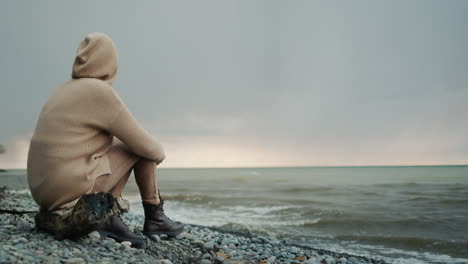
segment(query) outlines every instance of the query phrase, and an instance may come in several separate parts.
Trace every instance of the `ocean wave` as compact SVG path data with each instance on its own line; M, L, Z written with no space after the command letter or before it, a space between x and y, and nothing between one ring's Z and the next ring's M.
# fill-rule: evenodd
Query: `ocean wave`
M323 206L328 206L333 205L335 204L331 201L329 201L317 200L312 198L306 199L302 199L286 198L280 197L283 199L280 201L297 206L304 206L305 209L314 205Z
M302 212L304 202L301 204L295 204L290 202L284 203L279 202L276 204L270 204L270 201L248 201L248 205L245 204L246 201L241 198L223 197L219 197L197 194L171 194L167 195L163 195L163 197L166 201L171 202L182 203L178 206L186 207L182 204L188 204L199 205L196 207L206 207L207 212L216 208L217 211L224 211L230 214L241 214L245 217L251 215L252 217L257 216L274 215L272 216L289 215L293 215ZM238 202L232 202L232 200L236 200Z
M239 183L246 183L248 182L248 178L244 177L234 177L236 178L231 178L231 181Z
M329 219L322 218L318 221L305 222L304 225L306 227L323 228L338 227L341 229L346 228L350 228L354 230L357 228L369 228L370 226L393 227L400 227L417 226L430 225L430 223L424 222L418 218L410 219L401 219L389 220L391 219L383 220L361 219L351 219L344 217L341 218Z
M362 243L368 243L372 245L383 245L389 247L403 248L421 251L425 251L436 252L440 254L446 254L452 257L464 257L464 258L468 256L468 242L450 241L443 240L418 237L404 237L382 236L370 236L348 235L343 236L337 236L336 239L345 240L358 241Z
M448 188L449 190L454 191L468 191L468 185L466 184L458 184L454 185Z
M307 223L312 223L315 221L320 221L319 217L318 219L306 221L302 220L288 220L272 219L268 220L268 219L261 220L257 219L252 221L247 224L244 222L229 222L218 227L237 229L252 232L259 232L257 231L267 232L272 234L278 232L278 229L272 229L276 231L272 231L271 227L279 228L286 227L292 227L303 226Z
M295 187L287 186L276 186L275 188L274 186L274 191L278 191L288 193L308 192L313 192L317 193L324 192L328 192L336 190L337 188L333 186L315 186L307 187L293 186Z
M404 182L400 183L387 183L373 184L373 186L378 187L390 188L406 186L404 187L414 187L422 185L424 185L424 184L412 182Z
M416 197L405 199L402 200L406 201L427 201L436 200L435 198L429 197L425 197L419 196L421 197Z
M404 244L408 244L414 246L422 247L428 245L437 245L448 241L443 241L439 240L423 238L419 237L402 237L380 236L370 236L350 235L346 235L342 236L336 236L337 239L348 240L357 240L364 241L368 242L372 244L377 243L384 242L392 244L397 244L401 245Z
M406 191L400 191L399 194L404 195L419 195L424 194L423 192L419 191L408 191L404 190Z
M260 227L261 226L252 226L246 225L242 223L237 223L229 222L231 223L227 223L220 226L218 226L218 228L225 231L233 232L238 232L257 233L270 235L273 234L272 232Z
M169 201L189 202L190 203L202 203L212 201L218 199L218 198L211 196L207 195L195 194L165 194L167 195L162 195L163 199Z
M174 194L168 194L161 196L167 201L202 205L205 204L210 204L210 206L222 207L224 209L231 211L240 211L251 212L261 214L273 213L284 214L298 211L303 209L305 205L310 206L314 204L319 205L329 205L331 202L323 201L313 201L302 199L286 199L282 201L278 201L274 204L268 199L260 199L252 200L248 197L234 197L222 194L217 196L198 194L185 194L178 193ZM134 196L138 198L140 196Z
M226 206L225 208L231 211L242 212L249 212L260 215L275 214L279 214L283 212L287 212L290 213L292 208L293 209L301 208L300 206L288 205L284 205L262 206L248 206L239 205L235 206Z
M440 203L445 204L463 204L468 205L468 199L447 199L445 200L441 200Z
M463 204L468 206L468 199L450 199L438 200L438 198L434 197L425 197L421 196L419 197L415 197L406 199L402 199L402 201L418 202L419 201L432 201L436 203L447 205L454 204Z

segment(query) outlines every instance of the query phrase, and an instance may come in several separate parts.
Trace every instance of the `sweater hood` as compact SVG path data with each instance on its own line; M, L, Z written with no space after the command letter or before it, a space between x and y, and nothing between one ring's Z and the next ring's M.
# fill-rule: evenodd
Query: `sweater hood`
M103 33L96 32L87 35L84 40L81 41L77 50L72 72L72 78L96 78L104 81L111 85L115 78L118 68L118 57L116 47L110 37Z

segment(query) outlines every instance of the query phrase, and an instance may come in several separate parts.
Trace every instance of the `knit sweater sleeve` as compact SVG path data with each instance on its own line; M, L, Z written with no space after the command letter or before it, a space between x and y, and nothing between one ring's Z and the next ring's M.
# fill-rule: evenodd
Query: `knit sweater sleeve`
M162 145L142 127L139 123L133 116L126 106L122 105L121 109L117 113L114 119L108 127L107 131L118 138L130 148L135 153L148 159L160 162L165 158L165 154Z
M144 129L131 113L120 97L113 88L100 82L98 87L94 87L93 95L93 99L96 104L100 104L99 110L96 115L99 116L97 126L115 136L128 146L130 150L139 155L150 160L161 162L165 157L164 151L162 145Z

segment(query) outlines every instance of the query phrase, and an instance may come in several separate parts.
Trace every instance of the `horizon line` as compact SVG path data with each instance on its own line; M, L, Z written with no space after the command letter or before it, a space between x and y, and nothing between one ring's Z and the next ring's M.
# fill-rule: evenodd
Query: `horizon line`
M242 168L248 169L279 168L354 168L352 167L359 168L386 167L457 167L468 166L468 164L444 164L426 165L421 164L417 165L315 165L309 166L305 165L297 166L250 166L228 167L163 167L159 169L244 169Z
M468 166L468 164L444 164L424 165L418 164L420 165L329 165L297 166L249 166L227 167L163 167L158 169L262 169L295 168L367 168L390 167L459 167ZM0 170L24 170L27 168L0 168Z

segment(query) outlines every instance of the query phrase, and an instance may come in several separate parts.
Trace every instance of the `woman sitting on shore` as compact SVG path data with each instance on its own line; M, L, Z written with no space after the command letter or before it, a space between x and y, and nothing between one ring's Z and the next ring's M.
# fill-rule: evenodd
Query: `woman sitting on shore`
M162 146L148 133L143 128L132 115L112 86L118 67L117 51L112 41L107 35L100 33L91 33L79 45L72 72L72 78L56 88L49 97L42 109L30 145L27 164L28 180L32 195L43 211L49 212L60 209L74 207L82 195L100 192L110 192L115 198L120 196L133 169L141 195L145 216L143 233L149 236L155 234L166 234L173 237L184 229L183 223L171 221L164 213L156 178L156 167L164 160L165 156ZM129 241L135 244L144 242L144 237L131 232L117 213L98 229L102 233L119 241Z

